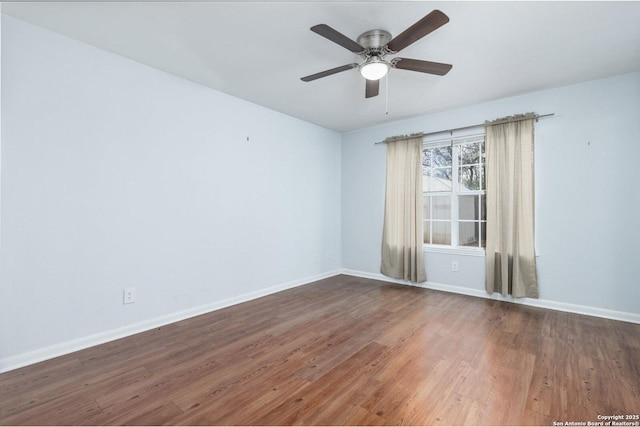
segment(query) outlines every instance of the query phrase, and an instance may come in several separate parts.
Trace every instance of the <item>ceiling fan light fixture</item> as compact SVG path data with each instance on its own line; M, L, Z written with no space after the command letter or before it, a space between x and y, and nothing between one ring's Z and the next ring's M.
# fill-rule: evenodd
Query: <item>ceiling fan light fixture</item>
M389 70L389 64L385 61L382 60L377 57L372 57L360 66L359 70L361 74L365 79L370 80L379 80L387 74Z

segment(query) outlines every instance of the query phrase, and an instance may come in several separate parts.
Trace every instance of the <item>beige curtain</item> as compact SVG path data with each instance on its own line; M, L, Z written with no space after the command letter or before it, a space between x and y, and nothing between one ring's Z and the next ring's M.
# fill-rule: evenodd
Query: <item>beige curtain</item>
M491 293L498 292L505 296L509 294L515 297L538 297L538 290L534 244L534 113L510 117L485 123L486 165L486 201L487 215L486 260L486 292Z
M422 282L426 281L424 266L423 243L423 220L422 215L423 205L422 182L422 134L416 134L409 137L396 137L387 139L387 163L386 190L382 246L382 252L381 273L393 278L406 280L414 282Z

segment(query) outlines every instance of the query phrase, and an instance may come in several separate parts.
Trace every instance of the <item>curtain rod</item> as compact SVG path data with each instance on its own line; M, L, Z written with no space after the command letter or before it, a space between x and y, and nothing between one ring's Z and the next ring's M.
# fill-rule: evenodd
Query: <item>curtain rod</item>
M426 133L423 134L423 137L443 133L454 133L452 132L463 130L485 126L484 122L483 124L479 124L461 127L451 129L432 132ZM535 119L537 123L539 118L554 116L554 113L548 113L550 114L535 115ZM529 119L524 117L522 118L518 118L511 120L505 121L505 123L509 122L513 122L525 120ZM382 144L386 144L386 141L375 142L375 145Z

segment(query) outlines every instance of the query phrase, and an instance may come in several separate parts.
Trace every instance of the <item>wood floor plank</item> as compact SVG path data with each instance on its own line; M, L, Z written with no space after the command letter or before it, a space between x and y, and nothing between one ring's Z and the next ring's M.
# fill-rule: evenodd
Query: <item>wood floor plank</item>
M492 383L481 403L482 417L480 421L482 425L506 425L515 420L522 420L525 411L527 396L536 357L532 354L519 352L515 350L509 350L500 362L500 369L493 379Z
M70 393L48 401L38 405L31 410L22 411L9 415L5 416L3 410L1 421L2 425L80 425L85 423L97 414L101 413L101 409L95 401L95 400L81 393Z
M640 325L524 306L349 276L337 276L305 285L0 375L0 425L548 425L556 421L597 421L597 415L640 413Z
M424 425L434 414L434 408L440 409L450 396L454 383L448 375L458 373L463 368L462 363L445 357L438 360L434 367L421 375L412 375L411 365L404 368L399 374L399 379L386 396L369 408L389 420L400 425Z
M308 385L308 381L295 376L292 372L301 361L306 360L306 356L301 352L293 350L286 358L272 357L266 354L256 359L249 359L252 368L239 370L242 376L230 376L228 380L220 383L212 381L208 392L186 399L180 391L171 397L181 406L185 413L177 422L181 424L228 424L227 419L236 420L238 408L242 408L242 416L248 415L252 409L259 413L264 407L255 408L256 403L273 406L273 400L288 396L288 392Z
M342 392L345 388L349 388L354 381L362 375L372 361L376 360L380 353L384 351L384 347L376 343L371 343L356 351L347 359L335 365L333 369L297 392L292 394L287 400L264 417L258 418L257 423L272 425L313 424L312 420L318 416L333 403L333 396Z
M322 393L327 397L322 399L325 403L321 405L312 405L311 410L306 412L299 420L304 425L343 425L350 416L356 406L360 405L368 396L367 390L379 388L382 384L369 375L371 365L386 351L386 347L371 343L361 349L333 371L329 373L320 381L314 383L309 387L321 386L323 383L327 385ZM348 406L343 402L349 402Z
M93 376L86 375L80 380L52 383L51 388L36 389L28 401L18 398L8 399L4 406L6 415L10 415L46 407L46 404L57 401L61 397L82 395L82 397L88 397L94 399L105 394L114 393L118 393L124 387L129 384L141 382L151 374L143 367L135 367L131 370L125 366L107 373L98 373ZM52 386L59 383L57 387Z
M349 415L344 424L348 426L356 425L379 426L393 425L387 420L383 417L377 414L372 413L365 409L360 406L355 406Z

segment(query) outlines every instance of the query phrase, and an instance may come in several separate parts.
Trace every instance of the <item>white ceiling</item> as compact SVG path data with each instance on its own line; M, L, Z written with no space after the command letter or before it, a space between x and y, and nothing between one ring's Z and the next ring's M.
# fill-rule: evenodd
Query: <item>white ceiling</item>
M598 78L640 70L640 2L420 2L353 2L343 1L321 2L147 2L2 2L2 13L9 15L226 93L336 131L349 131L400 119ZM307 83L301 81L300 77L359 60L356 55L308 30L314 24L325 23L354 40L365 31L379 27L396 35L434 9L439 9L449 16L450 22L402 51L399 56L453 64L453 69L443 77L395 69L390 72L387 100L384 79L378 97L364 99L364 80L355 69Z

